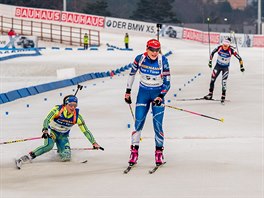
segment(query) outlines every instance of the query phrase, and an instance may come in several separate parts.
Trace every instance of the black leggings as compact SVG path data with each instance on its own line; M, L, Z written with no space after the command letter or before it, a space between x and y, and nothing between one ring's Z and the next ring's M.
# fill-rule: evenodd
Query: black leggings
M209 92L213 92L214 91L214 87L215 81L220 73L222 72L222 94L225 95L226 90L226 86L227 80L229 73L229 67L224 67L217 64L216 64L213 70L211 77L210 87Z

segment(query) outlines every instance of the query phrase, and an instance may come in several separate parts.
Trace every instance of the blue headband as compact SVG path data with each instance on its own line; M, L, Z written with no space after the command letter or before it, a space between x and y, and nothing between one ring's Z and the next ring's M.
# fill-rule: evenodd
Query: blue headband
M78 103L78 98L75 96L70 96L65 100L65 104L68 104L72 102Z

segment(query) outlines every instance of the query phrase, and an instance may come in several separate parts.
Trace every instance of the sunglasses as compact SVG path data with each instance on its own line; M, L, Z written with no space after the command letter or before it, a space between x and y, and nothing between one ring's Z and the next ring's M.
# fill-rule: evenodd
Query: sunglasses
M148 47L148 49L152 52L159 52L160 50L160 48L158 48Z
M68 104L71 108L72 107L76 108L77 106L77 104L70 103Z

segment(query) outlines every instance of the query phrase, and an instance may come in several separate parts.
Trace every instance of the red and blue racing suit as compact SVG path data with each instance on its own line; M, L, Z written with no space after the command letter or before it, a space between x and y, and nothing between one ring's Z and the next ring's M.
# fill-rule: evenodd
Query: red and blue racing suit
M166 57L160 54L156 60L153 60L148 57L146 52L137 56L132 64L132 67L129 76L127 86L128 89L131 89L136 75L137 71L139 71L140 78L140 82L139 87L136 104L135 119L135 130L132 134L132 145L134 146L139 145L141 134L146 118L150 106L152 107L153 119L153 123L155 134L155 143L156 147L163 147L164 138L163 127L162 128L163 122L164 112L165 108L164 105L158 106L152 104L153 100L160 95L165 96L170 88L170 72L169 65L168 61ZM163 98L162 104L164 104L164 100Z
M233 54L241 63L242 59L239 55L232 47L228 47L227 51L223 49L222 45L220 45L213 50L210 56L210 60L212 60L215 53L217 52L218 54L217 61L212 73L211 78L210 86L209 91L211 94L214 90L214 85L217 78L220 73L222 72L222 95L224 95L225 97L226 91L226 86L227 80L229 73L229 69L231 57Z

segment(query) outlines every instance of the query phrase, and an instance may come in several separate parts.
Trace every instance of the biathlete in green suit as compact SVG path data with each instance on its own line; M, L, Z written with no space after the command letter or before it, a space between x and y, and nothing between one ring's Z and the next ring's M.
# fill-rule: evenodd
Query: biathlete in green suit
M46 117L43 123L42 136L44 139L44 145L38 147L27 155L23 156L17 160L17 165L20 166L24 163L33 159L41 155L50 151L54 146L56 144L58 151L58 153L62 161L71 161L71 152L69 138L69 134L72 127L77 123L80 129L93 146L94 149L103 149L96 141L92 134L87 127L84 120L77 107L78 102L78 98L73 95L69 95L64 98L62 105L57 105L53 107Z

